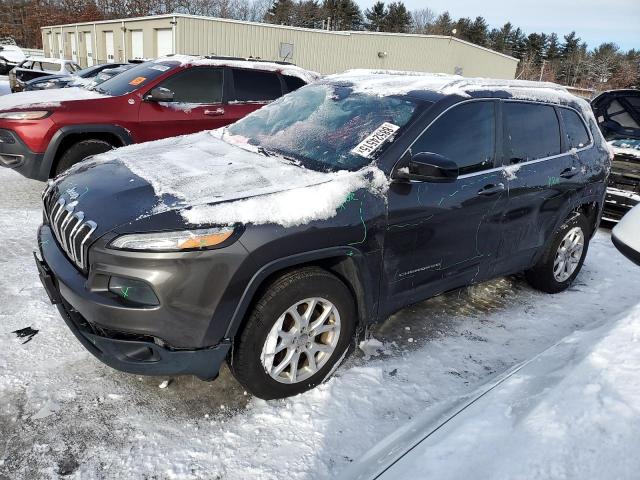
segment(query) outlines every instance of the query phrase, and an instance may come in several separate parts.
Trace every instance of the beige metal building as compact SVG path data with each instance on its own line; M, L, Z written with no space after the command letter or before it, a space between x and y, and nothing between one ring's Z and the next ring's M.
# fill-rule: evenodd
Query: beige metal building
M116 20L42 27L42 33L45 55L75 60L84 67L98 63L122 61L133 58L153 58L172 53L204 55L209 54L260 58L268 60L286 60L305 68L328 74L356 68L411 70L500 78L514 78L518 59L461 40L454 37L353 31L346 33L188 15L176 14Z

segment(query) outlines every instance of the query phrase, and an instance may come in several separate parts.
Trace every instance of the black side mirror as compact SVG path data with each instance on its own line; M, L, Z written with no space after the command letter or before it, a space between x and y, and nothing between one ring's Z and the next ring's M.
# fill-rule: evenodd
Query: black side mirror
M408 164L395 170L394 177L399 179L420 181L438 183L447 183L454 182L458 177L459 173L459 169L456 163L441 155L424 151L413 156L409 159Z
M145 101L154 102L172 102L174 99L174 92L166 88L160 87L156 87L151 90L144 98Z

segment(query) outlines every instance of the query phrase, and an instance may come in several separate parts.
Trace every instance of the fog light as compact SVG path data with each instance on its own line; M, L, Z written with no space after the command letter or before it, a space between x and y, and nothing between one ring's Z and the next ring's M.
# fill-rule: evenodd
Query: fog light
M128 302L140 305L151 306L155 306L159 305L159 301L151 287L142 281L120 277L112 276L109 280L108 290Z

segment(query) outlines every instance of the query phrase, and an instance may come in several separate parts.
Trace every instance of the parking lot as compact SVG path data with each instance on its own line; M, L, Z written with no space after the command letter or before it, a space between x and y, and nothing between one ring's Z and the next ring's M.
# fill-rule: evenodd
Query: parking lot
M612 247L608 231L601 229L594 238L582 274L568 291L551 297L531 290L521 279L512 276L444 295L404 310L369 331L370 339L339 368L336 376L313 391L284 400L267 402L250 397L224 368L219 379L208 384L191 377L169 378L140 377L118 372L99 363L74 338L47 299L37 276L31 253L35 245L35 231L41 219L40 200L41 183L28 180L4 168L0 172L0 262L3 274L0 281L0 478L49 478L69 474L72 478L281 478L285 471L290 478L332 478L384 436L415 415L453 401L517 363L531 357L573 331L612 318L636 305L640 271ZM18 337L14 331L30 327L38 332L32 337Z

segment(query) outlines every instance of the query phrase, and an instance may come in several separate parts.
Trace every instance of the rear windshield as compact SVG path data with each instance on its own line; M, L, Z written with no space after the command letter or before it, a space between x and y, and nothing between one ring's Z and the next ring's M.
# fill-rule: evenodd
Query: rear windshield
M140 64L128 70L105 81L94 89L100 93L112 96L118 96L128 94L143 87L163 74L176 67L180 64L175 61L166 61L162 62L148 62Z

